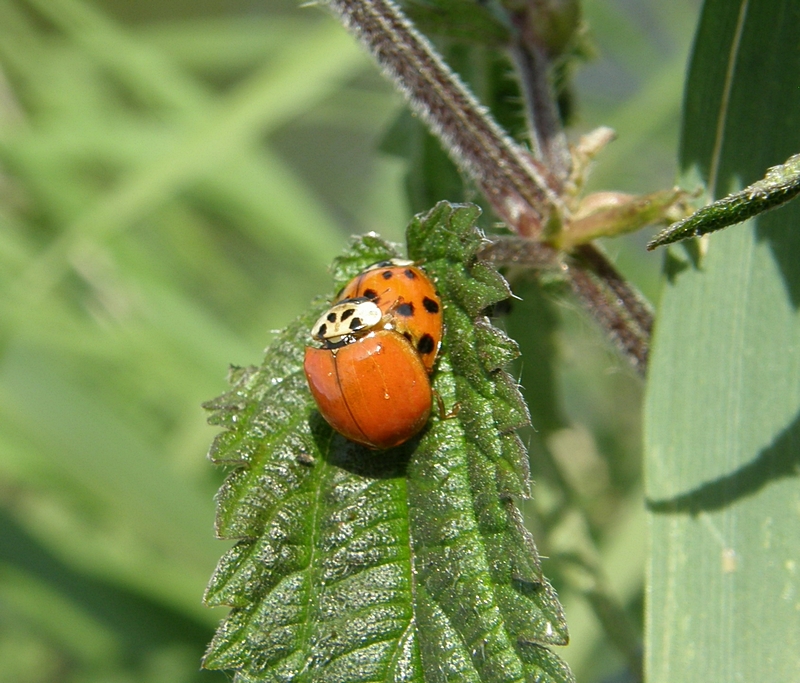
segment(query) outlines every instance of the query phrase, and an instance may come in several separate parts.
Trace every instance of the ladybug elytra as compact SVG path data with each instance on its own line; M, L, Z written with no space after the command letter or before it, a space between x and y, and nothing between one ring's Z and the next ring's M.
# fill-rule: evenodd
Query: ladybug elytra
M304 367L309 386L322 416L338 432L349 439L375 449L385 449L402 444L421 430L427 422L432 404L432 393L427 373L420 357L406 338L392 330L378 330L336 349L306 347Z
M320 413L334 429L349 439L375 449L383 449L400 445L418 433L426 424L431 411L432 392L429 378L442 340L442 307L434 286L421 269L406 261L394 260L377 263L365 270L345 286L330 309L318 319L312 329L312 337L322 344L321 348L306 347L304 368L308 383Z
M422 358L427 370L431 372L441 344L443 329L443 318L442 305L433 283L424 272L411 261L399 259L392 259L379 262L367 268L343 288L337 297L337 301L355 298L365 298L374 302L385 313L393 316L395 329L410 340Z

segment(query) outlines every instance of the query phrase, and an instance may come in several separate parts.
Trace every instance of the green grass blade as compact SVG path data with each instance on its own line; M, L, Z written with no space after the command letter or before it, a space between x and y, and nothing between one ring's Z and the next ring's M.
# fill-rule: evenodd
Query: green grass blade
M800 240L797 229L800 210L796 203L710 238L704 256L696 248L675 249L667 254L667 281L654 339L645 415L647 487L652 535L646 661L649 682L675 681L795 680L800 666L800 575L800 515L798 511L798 439L800 435ZM722 196L762 177L766 169L787 158L800 147L800 53L788 47L800 43L800 6L790 1L763 3L707 0L697 37L685 102L682 160L687 176L703 177L712 196Z

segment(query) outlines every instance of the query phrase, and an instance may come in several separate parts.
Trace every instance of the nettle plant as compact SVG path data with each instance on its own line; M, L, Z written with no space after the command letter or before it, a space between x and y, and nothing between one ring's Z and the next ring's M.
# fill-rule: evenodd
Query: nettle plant
M261 366L231 370L232 390L207 404L211 423L225 428L211 447L212 462L233 468L218 495L217 535L238 541L222 559L207 589L206 604L232 607L205 655L205 668L234 670L238 681L572 681L571 670L552 648L569 643L565 613L547 577L520 507L531 495L529 455L517 432L532 420L508 364L519 355L519 346L488 318L512 293L497 267L529 272L575 296L639 376L647 374L654 317L650 306L591 240L675 221L650 246L706 234L786 202L800 191L797 156L743 189L800 147L800 88L763 86L759 74L778 61L781 45L798 45L798 3L776 0L770 10L711 0L704 9L688 79L681 152L687 186L635 197L616 192L584 194L587 166L613 135L603 128L569 146L557 102L571 62L581 50L581 23L576 3L409 2L404 6L419 26L500 50L516 71L517 97L501 96L486 109L399 8L384 0L328 0L324 2L361 41L449 154L453 167L419 133L412 196L431 207L410 222L404 249L370 234L355 240L333 266L334 287L272 341ZM798 666L799 647L774 648L773 641L798 641L796 547L799 514L784 481L796 475L798 460L790 446L800 400L798 374L790 358L800 357L797 285L800 259L784 254L799 242L787 225L794 205L757 224L727 232L717 244L695 241L666 259L668 276L645 407L646 494L651 520L645 668L651 680L728 680L723 670L779 680ZM430 378L435 400L427 423L397 447L380 450L357 444L330 428L311 396L302 366L312 329L335 300L335 292L375 262L400 257L418 264L439 290L445 330ZM571 559L589 585L582 592L628 663L633 679L641 678L641 644L623 606L606 590L602 571L590 558ZM487 237L477 224L482 208L462 200L471 196L506 227ZM764 409L752 387L770 380L771 409ZM780 72L797 81L800 63L795 49ZM691 215L691 204L734 190L739 191ZM512 136L494 118L524 123ZM576 500L563 476L564 499ZM762 533L769 518L768 550Z

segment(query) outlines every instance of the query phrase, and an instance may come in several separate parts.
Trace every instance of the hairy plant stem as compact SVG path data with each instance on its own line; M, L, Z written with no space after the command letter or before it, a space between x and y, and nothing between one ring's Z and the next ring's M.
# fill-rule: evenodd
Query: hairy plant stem
M519 234L532 237L538 236L552 212L563 207L557 191L559 183L544 166L510 138L481 106L463 83L444 63L427 40L410 23L391 0L325 0L348 29L356 35L448 150L458 166L476 182L497 214Z
M563 185L564 161L556 162L553 169L547 167L509 137L461 81L445 64L425 37L419 33L391 0L323 0L362 43L440 140L460 169L470 176L486 197L497 215L521 237L539 239L548 220L564 222L569 216L560 194ZM549 257L554 267L562 269L579 299L585 305L638 372L645 373L652 317L641 296L617 272L601 252L591 245L579 246L573 258L563 259L560 252L540 241L537 258ZM538 100L551 97L548 88L542 88L543 64L517 45L515 58L524 66L520 77L536 81L523 83L523 89L528 95L531 120L537 119L551 133L555 130L553 122L540 114L555 111L554 104ZM545 134L544 141L557 158L561 153L554 136ZM549 163L547 150L542 149L542 158Z
M523 238L503 237L491 240L480 252L481 257L499 266L519 266L554 275L567 281L577 298L603 328L610 339L640 375L645 375L653 317L649 304L624 279L598 248L584 244L570 254L566 254L545 243Z
M540 47L525 40L519 34L511 46L509 52L518 74L528 116L528 124L536 158L548 167L559 182L560 190L570 176L572 163L566 138L560 120L547 71L548 62L544 52Z

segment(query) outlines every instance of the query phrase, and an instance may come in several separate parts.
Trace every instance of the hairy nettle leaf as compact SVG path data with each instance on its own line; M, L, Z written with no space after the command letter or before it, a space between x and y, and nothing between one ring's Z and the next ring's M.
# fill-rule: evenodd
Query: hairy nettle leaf
M203 661L207 668L236 670L238 681L532 681L571 681L571 671L546 646L567 643L567 629L557 597L542 573L534 542L524 528L514 499L529 495L528 456L515 431L528 422L528 412L512 378L501 368L518 354L516 344L490 324L483 309L510 294L504 279L475 256L484 239L475 226L478 207L441 203L409 224L408 257L421 262L437 283L444 305L446 332L432 383L448 409L460 406L455 417L433 416L421 434L399 448L373 452L334 433L317 412L305 382L302 363L309 328L330 302L321 300L274 340L261 367L234 370L232 391L207 404L213 423L225 427L209 453L215 463L235 466L218 495L217 534L222 538L240 540L221 560L206 592L207 604L231 606ZM398 255L395 248L371 234L358 239L333 268L338 287L373 262Z

